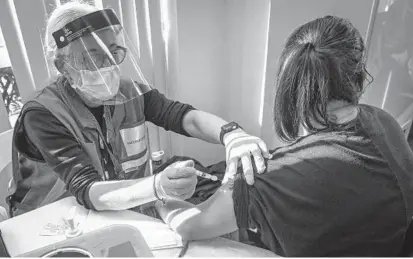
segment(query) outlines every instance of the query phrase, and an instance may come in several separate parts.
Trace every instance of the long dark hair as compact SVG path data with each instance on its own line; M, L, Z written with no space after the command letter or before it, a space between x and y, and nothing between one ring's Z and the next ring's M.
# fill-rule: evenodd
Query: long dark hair
M304 126L309 132L316 132L317 129L312 122L321 125L325 128L339 127L328 120L327 105L330 100L343 100L356 105L363 90L363 84L368 74L365 67L364 42L358 30L347 20L332 16L326 16L306 23L295 30L287 40L279 61L279 67L277 72L276 91L274 110L274 119L276 132L280 138L286 141L292 141L298 138L300 124Z

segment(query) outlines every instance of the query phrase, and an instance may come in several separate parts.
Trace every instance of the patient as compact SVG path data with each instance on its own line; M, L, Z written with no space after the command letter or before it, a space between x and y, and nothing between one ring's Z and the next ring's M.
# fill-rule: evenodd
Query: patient
M291 144L272 151L273 158L267 161L267 174L255 174L255 185L247 186L241 173L224 185L210 198L197 206L179 200L168 200L165 204L157 203L156 207L163 220L186 240L196 240L216 237L241 229L247 229L251 236L257 236L262 246L281 256L397 256L403 245L405 234L413 214L413 155L400 127L394 118L382 110L371 106L358 104L368 74L365 69L365 47L359 31L348 21L337 17L327 16L309 22L296 29L288 39L280 58L277 79L274 113L275 128L277 135Z

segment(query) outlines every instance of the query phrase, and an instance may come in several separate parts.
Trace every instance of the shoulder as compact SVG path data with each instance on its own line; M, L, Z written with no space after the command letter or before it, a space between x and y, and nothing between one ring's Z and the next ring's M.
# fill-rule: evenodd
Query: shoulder
M38 103L33 103L30 108L26 110L23 116L22 115L24 124L29 125L38 125L40 124L45 125L51 122L51 120L55 120L55 118L52 113L48 110L42 105Z
M32 142L36 142L36 138L45 139L49 136L59 136L62 134L66 134L66 128L50 111L45 108L40 104L34 104L35 107L32 107L21 114L15 125L15 139L24 139L28 138Z
M54 119L53 113L47 109L44 102L48 103L47 99L52 99L56 101L59 98L55 98L58 93L58 85L63 83L61 79L57 79L57 81L53 82L42 89L34 92L22 108L19 116L22 123L29 124L33 123L34 125L43 124L41 123L47 124L50 119Z
M268 161L269 165L282 164L286 163L296 167L297 165L291 162L300 160L307 163L311 159L315 159L321 157L326 157L331 158L336 156L340 156L343 152L343 146L347 147L353 143L350 135L340 132L318 132L313 134L303 137L293 143L282 147L276 150L273 154L274 159Z
M34 130L36 131L41 130L45 130L50 129L49 125L62 125L60 122L53 114L49 109L44 106L42 101L37 98L35 98L28 101L23 107L21 111L18 119L15 126L17 128L23 128L27 131ZM40 97L44 92L49 90L46 88L39 93Z
M285 189L289 188L296 191L312 192L322 186L326 190L333 186L342 184L342 178L353 182L356 177L359 181L369 174L360 174L367 170L364 164L379 158L379 154L372 149L369 140L356 135L346 134L333 132L329 133L319 133L308 136L289 146L281 149L274 153L272 159L267 161L267 170L265 174L256 174L257 182L256 187L266 184L269 184L275 188Z
M151 103L161 104L161 103L166 101L167 99L164 95L157 90L155 89L151 89L146 92L145 93L143 96L145 103L146 104L153 104Z
M369 119L367 120L375 119L381 121L395 123L397 123L396 119L389 113L384 110L380 108L369 105L364 104L360 104L359 106L360 110L360 115L361 119Z
M15 124L13 140L18 151L31 158L41 161L43 161L42 155L38 152L37 144L47 144L48 140L50 143L50 137L54 139L58 136L62 136L61 133L64 132L64 127L52 114L52 113L45 108L40 103L33 102L30 107L30 109L23 110Z
M141 96L148 92L152 90L151 86L135 81L133 79L125 77L121 77L120 82L120 90L125 96L136 97Z
M400 124L392 115L385 111L379 108L371 106L365 105L360 105L359 122L363 129L369 137L369 138L374 139L377 137L381 138L380 143L383 139L388 146L398 146L408 144L405 140L405 135ZM406 121L402 121L403 124Z
M46 102L49 99L59 100L59 98L55 98L55 97L60 95L58 90L59 86L63 86L64 85L66 81L64 78L60 77L53 81L52 81L47 85L41 89L39 89L34 91L29 95L25 104L22 108L22 113L23 111L24 113L25 109L30 109L33 107L42 107L43 109L47 109L40 103Z

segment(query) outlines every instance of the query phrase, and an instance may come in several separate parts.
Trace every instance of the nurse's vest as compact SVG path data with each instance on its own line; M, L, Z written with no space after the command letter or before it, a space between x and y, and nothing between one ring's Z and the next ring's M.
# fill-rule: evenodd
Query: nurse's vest
M147 158L148 158L143 96L138 96L132 80L121 79L119 92L129 101L118 105L104 106L103 116L106 127L106 132L104 136L98 122L77 94L68 84L67 79L59 78L56 82L46 87L32 99L25 104L15 125L13 140L13 181L11 187L12 194L7 198L10 208L10 213L15 216L48 204L70 195L64 183L45 162L42 158L35 157L25 148L18 144L24 136L23 118L27 111L35 109L41 105L53 114L72 134L91 159L94 167L98 172L103 180L109 180L109 175L104 169L105 159L101 152L106 149L114 167L115 179L135 179L144 177L148 170Z

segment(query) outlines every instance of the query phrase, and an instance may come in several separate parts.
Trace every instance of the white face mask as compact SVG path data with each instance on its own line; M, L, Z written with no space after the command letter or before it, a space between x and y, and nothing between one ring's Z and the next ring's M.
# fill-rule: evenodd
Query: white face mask
M119 70L117 66L110 66L95 71L83 70L78 71L80 75L81 79L81 85L71 85L80 91L84 96L84 97L93 102L93 100L105 101L109 100L115 96L118 92L120 84L120 74Z

